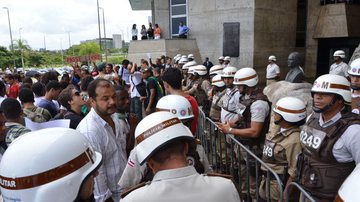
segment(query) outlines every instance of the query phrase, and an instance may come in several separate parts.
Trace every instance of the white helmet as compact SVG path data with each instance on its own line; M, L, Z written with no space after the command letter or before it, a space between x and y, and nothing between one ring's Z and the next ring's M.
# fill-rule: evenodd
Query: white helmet
M187 58L191 59L189 58L194 59L194 55L193 54L189 54L187 57Z
M212 81L211 85L219 87L224 87L225 85L224 81L222 80L221 75L216 75L212 78Z
M170 112L174 114L181 120L192 118L194 117L192 107L190 103L185 97L177 95L168 95L163 97L158 101L158 102L156 106L156 111L166 111Z
M358 59L353 60L348 71L348 74L354 76L360 76L360 58L356 58Z
M217 59L220 60L224 60L224 58L225 57L221 56Z
M226 56L225 55L224 61L229 61L230 63L231 57L227 56Z
M185 57L181 57L179 61L179 64L184 64L188 62L188 59Z
M336 56L341 58L345 58L345 52L342 50L338 50L334 52L333 56L335 57Z
M224 66L219 65L215 65L211 67L209 73L210 77L212 75L222 74L224 68L222 67Z
M180 61L181 57L176 57L174 61L176 63L178 63Z
M135 130L135 139L137 144L136 149L138 160L142 166L154 152L159 149L167 143L176 139L184 138L194 141L193 136L190 130L180 121L178 117L171 113L163 111L159 111L151 114L147 116L141 121L140 121Z
M330 74L326 74L321 76L316 79L311 90L312 93L317 93L315 92L322 93L328 93L340 95L344 100L346 102L350 103L351 101L351 97L350 84L348 80L345 77L337 75Z
M272 55L270 56L269 56L268 60L275 61L276 61L276 57Z
M190 68L188 67L195 66L197 63L195 61L190 61L186 63L182 66L183 71L184 70L186 70Z
M256 72L253 68L249 67L244 67L246 68L241 68L241 69L237 71L234 77L234 81L233 84L236 85L245 85L249 87L253 87L257 85L258 81L258 76Z
M285 121L293 123L298 122L306 118L306 106L303 101L297 98L293 97L284 97L277 101L276 105L273 109L273 111L281 115L282 117Z
M178 55L174 56L174 61L176 58L180 58L181 56L181 54L176 54Z
M227 66L229 67L226 67L223 69L222 78L233 78L237 70L237 68L232 66Z
M188 69L187 75L188 74L193 74L194 76L195 71L195 67L197 66L190 66Z
M77 198L83 183L101 164L102 156L100 153L94 151L86 138L79 132L75 130L66 128L49 128L28 133L16 139L8 148L3 155L0 167L0 179L1 193L6 201L12 199L19 201L30 201L45 202L50 201L54 202L73 201Z
M207 74L207 68L205 66L201 65L197 65L196 67L195 65L194 73L196 73L201 76L203 76Z

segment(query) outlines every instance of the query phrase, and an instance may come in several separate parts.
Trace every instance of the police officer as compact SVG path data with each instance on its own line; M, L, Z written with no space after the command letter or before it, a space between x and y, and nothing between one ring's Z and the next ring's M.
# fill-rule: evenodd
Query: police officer
M256 72L253 68L247 67L237 71L234 78L234 84L238 89L241 94L237 108L238 119L236 122L228 121L224 123L217 123L220 130L227 134L232 134L251 150L254 154L261 156L262 151L261 147L264 141L265 135L268 130L270 117L269 114L270 104L266 96L263 94L261 89L257 87L258 81L258 76ZM252 196L254 196L255 190L255 173L250 172L250 178L250 192ZM251 166L250 171L255 170L255 164L251 165L249 162L254 160L251 158L247 163ZM245 151L241 149L241 154L245 159L247 155ZM245 166L241 166L242 172L245 175ZM243 174L242 178L245 179Z
M280 78L280 69L278 65L276 63L276 57L274 55L270 55L272 56L269 56L268 61L269 64L267 65L266 72L266 78L267 80L266 85L268 85L279 80Z
M224 59L224 68L228 67L229 66L230 66L231 57L229 56L225 56Z
M1 161L0 168L0 186L2 196L4 201L43 202L56 202L73 201L77 202L86 201L95 201L93 195L94 177L96 177L98 168L100 167L102 160L102 155L93 150L87 139L79 132L73 129L61 128L49 128L28 133L16 139L6 151ZM66 152L63 151L66 147Z
M224 68L223 72L221 76L221 77L225 84L226 88L226 92L224 96L223 101L222 103L219 103L221 108L221 116L220 121L223 123L230 120L236 120L237 118L237 114L236 110L238 101L239 101L240 94L237 88L233 85L234 77L235 74L237 70L235 67L229 66L231 67Z
M348 73L350 76L351 85L352 93L352 103L351 101L352 108L352 112L357 113L355 114L360 114L360 58L359 58L357 59L356 59L351 63L350 68L348 71Z
M220 117L221 109L219 106L220 101L221 103L222 98L226 91L225 90L225 84L223 80L221 79L221 75L217 75L212 78L212 84L211 82L212 87L211 98L212 102L210 110L209 116L212 120L217 122L220 121Z
M241 123L238 129L236 129L231 127L232 123L228 121L224 123L219 123L218 125L223 132L236 135L237 136L245 138L251 138L258 142L254 139L258 139L261 136L265 137L268 128L269 120L269 112L270 106L267 97L263 94L261 89L257 87L258 81L258 76L256 72L253 68L247 67L241 69L236 72L234 82L233 84L236 86L241 94L241 96L239 100L240 104L236 111L241 118L241 119L237 121Z
M192 61L185 63L182 67L182 72L184 79L183 77L182 85L185 87L189 85L190 81L188 74L188 71L190 67L197 65L198 64L194 61Z
M193 77L194 83L190 89L184 92L187 94L193 95L198 103L198 105L203 107L202 108L203 112L208 116L210 111L211 103L208 98L208 92L210 91L211 87L210 81L207 78L207 68L202 65L198 65L194 67Z
M142 120L138 125L135 132L135 138L137 142L137 156L141 166L146 162L147 164L155 174L153 180L145 186L135 190L121 200L125 202L132 201L163 202L171 201L174 202L196 202L200 201L215 202L223 201L228 202L236 202L241 201L234 185L230 180L219 177L212 177L198 174L194 168L187 165L186 156L189 141L194 141L193 136L188 128L182 124L180 120L173 114L169 112L155 112Z
M342 50L338 50L333 53L334 62L330 67L329 74L333 74L343 76L347 78L349 77L348 72L348 70L349 66L344 62L343 61L345 58L345 52Z
M224 57L222 56L221 55L218 59L219 65L223 67L224 69Z
M278 184L274 176L270 174L270 196L267 195L266 188L266 175L264 175L260 185L259 192L260 195L264 200L269 199L272 201L280 201L280 195L279 190L285 187L288 181L292 181L295 176L297 157L301 152L300 137L300 126L305 123L306 115L306 105L300 99L293 97L284 97L278 101L273 109L274 113L274 122L281 127L280 132L274 135L267 133L264 145L262 159L272 170L276 172L282 182L282 186ZM262 167L262 170L266 171L266 168Z
M153 176L152 171L145 165L147 164L141 165L140 164L136 154L138 150L133 149L130 154L128 162L120 179L119 184L123 192L127 189L132 187L142 182L152 180ZM190 128L191 123L194 117L192 107L189 101L185 97L178 95L168 95L161 98L158 102L156 107L156 111L166 111L170 112L174 114L179 118L182 123ZM212 172L212 168L210 167L209 162L204 149L200 144L194 144L195 140L188 145L193 146L192 150L192 155L188 155L187 159L190 165L195 166L198 173L207 173Z
M313 96L313 112L309 117L306 124L301 133L300 140L302 147L302 155L298 157L298 174L297 178L302 186L318 201L333 201L340 186L345 179L360 161L360 138L359 134L360 128L360 120L359 116L351 112L349 104L351 100L350 84L346 78L342 76L328 74L318 77L314 83L311 91Z

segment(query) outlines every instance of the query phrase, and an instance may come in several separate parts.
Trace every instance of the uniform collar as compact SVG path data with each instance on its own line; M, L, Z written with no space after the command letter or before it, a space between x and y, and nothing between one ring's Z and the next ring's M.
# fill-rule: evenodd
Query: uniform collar
M186 166L188 167L177 168L175 169L163 170L156 173L153 179L153 181L158 181L170 179L180 178L196 174L198 174L193 166Z
M324 121L322 115L323 114L320 114L319 121L319 125L322 127L326 127L331 125L339 120L342 116L341 117L341 112L339 112L329 120L325 122Z
M284 137L285 135L285 137L290 135L291 134L296 131L300 131L301 130L297 127L293 127L286 129L282 128L281 127L280 132Z

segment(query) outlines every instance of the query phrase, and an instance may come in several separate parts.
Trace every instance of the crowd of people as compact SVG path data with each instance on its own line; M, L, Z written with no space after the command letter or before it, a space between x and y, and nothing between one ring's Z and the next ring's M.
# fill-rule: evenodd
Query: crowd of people
M299 52L290 53L288 60L289 71L282 82L275 55L268 58L269 64L266 68L266 81L260 82L257 70L249 67L238 68L231 65L231 57L222 55L214 66L207 58L203 64L198 64L193 54L185 55L178 54L174 57L162 56L155 61L142 59L139 64L125 59L119 66L104 62L91 66L73 64L73 73L61 75L53 71L31 77L25 77L12 73L4 75L0 85L0 132L1 142L0 185L3 198L9 200L14 198L48 201L51 195L38 187L47 187L49 193L55 193L60 188L66 199L78 201L193 201L240 201L243 195L228 178L212 174L215 165L210 165L204 148L196 138L199 110L216 123L218 128L225 134L233 135L274 170L282 179L284 187L292 181L296 181L317 200L333 200L341 184L360 161L360 137L356 134L360 129L359 105L360 83L360 59L354 60L345 71L344 52L338 51L334 54L335 63L330 67L330 73L317 78L308 93L312 95L312 100L305 100L303 96L297 97L283 89L282 98L271 100L259 84L266 83L268 89L304 84L304 71L300 65ZM24 118L40 123L61 119L70 119L70 129L50 129L31 132L25 125ZM279 201L279 190L273 176L269 176L271 180L270 187L265 183L265 173L258 188L262 200ZM27 176L38 176L51 171L54 176L41 181L23 183ZM36 170L10 169L19 165L20 161L43 166ZM80 176L69 180L80 182L71 186L59 188L53 184L64 184L67 177L75 173ZM53 159L51 164L41 163L38 158ZM307 113L307 102L312 102L311 114ZM14 155L23 155L17 162ZM84 174L76 173L82 166ZM31 192L23 189L37 187ZM271 191L270 197L266 191L269 187ZM251 183L251 189L255 189L255 183ZM33 160L24 160L27 156ZM256 179L252 175L250 181ZM242 151L240 155L247 155Z

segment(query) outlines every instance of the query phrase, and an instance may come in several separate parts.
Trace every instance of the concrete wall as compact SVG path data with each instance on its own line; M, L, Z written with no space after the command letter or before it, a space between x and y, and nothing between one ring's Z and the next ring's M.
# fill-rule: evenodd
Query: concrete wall
M162 39L158 40L146 40L130 41L129 49L128 54L128 59L133 62L139 63L142 58L148 60L148 54L149 52L154 63L156 58L158 58L163 55L169 56L173 58L176 54L180 53L183 55L187 55L191 53L195 55L194 56L196 61L200 61L200 55L199 50L197 46L196 40L192 39L185 40L183 39Z
M171 38L170 35L170 9L169 5L170 1L168 0L153 0L153 4L155 11L154 13L153 11L153 26L156 24L154 23L158 24L161 29L162 33L162 36L160 37L167 39Z
M196 38L201 55L203 61L207 56L214 64L218 64L217 60L219 56L223 55L223 22L240 22L240 57L231 59L231 64L236 67L253 66L254 38L254 0L206 0L206 6L203 0L188 0L188 25L191 30L189 38Z
M266 67L268 63L268 57L274 54L277 58L277 63L281 69L282 78L284 78L288 72L287 63L287 58L289 54L295 50L296 36L297 8L297 0L255 0L255 23L254 31L255 35L254 40L254 66L260 77L260 81L265 81L266 77Z
M305 75L305 76L311 80L313 80L316 76L317 61L318 45L318 40L314 38L314 34L316 26L319 16L321 7L318 1L316 1L308 0L307 13L307 21L306 42L305 63L305 69L304 67Z

